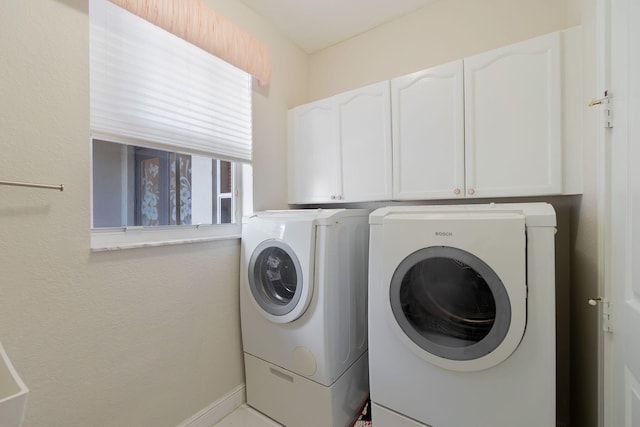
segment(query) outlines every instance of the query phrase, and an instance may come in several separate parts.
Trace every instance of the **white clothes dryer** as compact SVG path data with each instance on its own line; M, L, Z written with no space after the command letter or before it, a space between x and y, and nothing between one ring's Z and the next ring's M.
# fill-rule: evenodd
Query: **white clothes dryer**
M392 207L375 210L370 217L369 318L369 346L372 416L375 427L420 426L443 427L551 427L556 423L555 398L555 258L554 253L555 213L551 205L544 203Z
M355 419L368 395L368 375L366 302L369 236L368 209L303 209L297 210L259 212L244 220L241 251L240 309L248 404L286 426L348 426Z

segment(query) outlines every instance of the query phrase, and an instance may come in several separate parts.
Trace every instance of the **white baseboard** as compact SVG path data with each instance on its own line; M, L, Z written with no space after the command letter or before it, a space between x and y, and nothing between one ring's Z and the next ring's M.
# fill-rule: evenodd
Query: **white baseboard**
M228 415L241 405L246 402L245 385L241 384L234 389L229 393L210 405L206 407L194 415L177 426L178 427L212 427L223 418Z

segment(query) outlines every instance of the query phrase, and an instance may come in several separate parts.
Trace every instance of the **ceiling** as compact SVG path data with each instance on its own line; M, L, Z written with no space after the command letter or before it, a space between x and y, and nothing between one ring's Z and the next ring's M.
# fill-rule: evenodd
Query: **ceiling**
M266 19L309 54L340 42L423 7L436 0L241 0L247 6Z

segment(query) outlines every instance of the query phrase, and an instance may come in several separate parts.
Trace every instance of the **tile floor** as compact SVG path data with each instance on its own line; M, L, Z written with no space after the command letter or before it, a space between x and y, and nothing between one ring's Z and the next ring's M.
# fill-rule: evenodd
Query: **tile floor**
M281 427L281 425L251 408L245 404L243 404L215 425L215 427Z
M250 407L245 404L243 404L215 425L214 427L281 427L283 426ZM356 424L361 423L365 422L361 421Z

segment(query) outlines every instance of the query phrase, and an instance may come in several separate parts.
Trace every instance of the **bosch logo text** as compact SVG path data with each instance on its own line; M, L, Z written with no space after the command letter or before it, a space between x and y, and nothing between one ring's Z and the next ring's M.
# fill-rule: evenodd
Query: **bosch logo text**
M449 237L453 235L453 233L452 232L444 231L438 231L434 233L436 234L435 235L439 237Z

